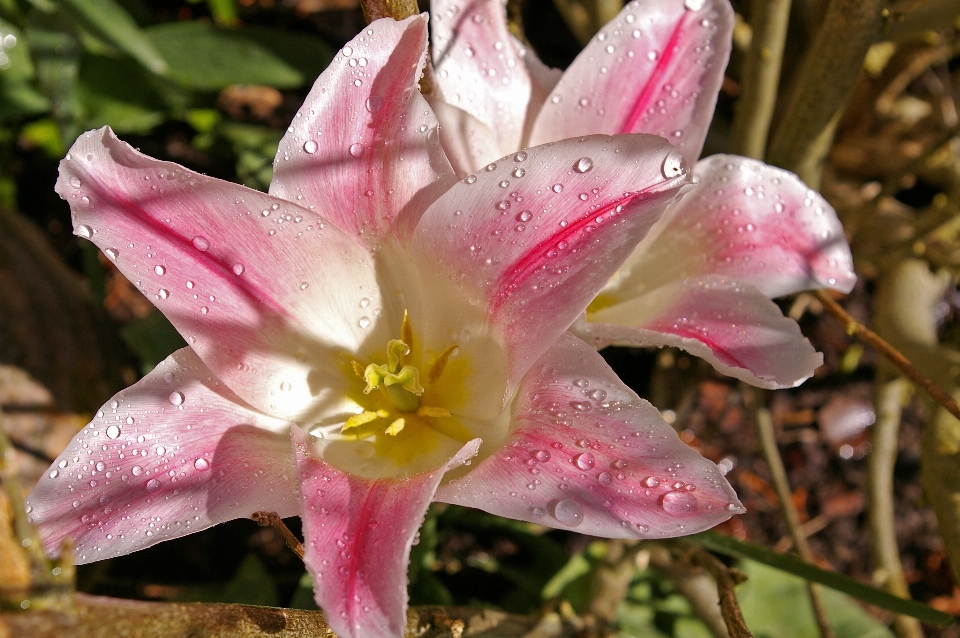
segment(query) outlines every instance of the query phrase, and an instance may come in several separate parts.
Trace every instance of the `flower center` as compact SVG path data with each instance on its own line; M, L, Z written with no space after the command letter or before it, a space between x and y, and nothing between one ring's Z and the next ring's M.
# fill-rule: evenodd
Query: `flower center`
M387 346L387 363L370 363L365 367L356 361L352 362L354 372L366 383L363 392L366 396L379 390L381 401L372 401L374 409L365 410L347 419L341 429L341 433L354 436L357 440L375 436L380 432L395 438L409 425L414 425L417 431L425 427L450 436L452 430L458 429L454 423L446 424L438 422L453 416L446 408L426 405L422 402L425 389L422 383L426 382L429 387L439 380L456 348L454 344L442 352L432 363L424 380L418 367L412 364L414 335L408 317L405 311L400 339L391 339Z

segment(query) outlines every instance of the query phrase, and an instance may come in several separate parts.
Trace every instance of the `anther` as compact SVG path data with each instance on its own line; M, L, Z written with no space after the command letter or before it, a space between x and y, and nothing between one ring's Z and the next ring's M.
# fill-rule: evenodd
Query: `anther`
M431 385L436 382L442 374L451 356L457 349L457 345L451 345L442 352L437 358L433 364L428 374L428 381Z

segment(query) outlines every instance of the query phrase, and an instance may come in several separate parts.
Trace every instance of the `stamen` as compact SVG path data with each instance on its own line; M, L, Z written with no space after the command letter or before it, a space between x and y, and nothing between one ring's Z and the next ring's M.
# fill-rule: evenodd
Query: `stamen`
M369 411L365 411L359 414L349 417L341 429L341 433L347 430L373 421L379 418L386 418L390 415L386 410L380 409L375 412Z
M436 382L442 374L448 362L450 357L457 349L458 345L451 345L439 355L431 368L428 375L428 381L431 385Z
M409 363L410 355L414 344L413 339L413 332L406 308L405 308L404 316L401 328L401 340L407 344L408 348L407 352L401 362L405 364Z
M390 373L396 373L400 371L403 360L409 357L411 351L409 345L402 340L398 340L394 339L389 341L387 349L388 355L388 362L387 367Z
M418 416L431 417L448 417L452 416L450 412L443 408L428 406L422 406L417 409L416 413Z
M352 368L356 375L362 379L365 379L364 371L364 367L360 363L355 360L351 360Z
M390 426L385 430L385 434L396 436L401 431L402 431L405 425L405 419L401 418L398 418L390 424Z

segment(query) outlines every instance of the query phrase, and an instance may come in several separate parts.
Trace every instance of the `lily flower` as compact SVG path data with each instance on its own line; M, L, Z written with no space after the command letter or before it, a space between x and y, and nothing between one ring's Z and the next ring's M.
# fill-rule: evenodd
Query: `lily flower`
M533 148L506 157L459 181L439 145L437 119L417 88L427 49L427 18L376 21L344 47L318 80L280 145L269 195L208 177L135 151L106 128L82 134L61 164L57 192L71 205L76 234L94 242L171 321L190 344L107 403L59 456L27 501L48 552L72 536L80 563L117 556L263 509L302 517L306 567L314 578L316 599L337 634L346 638L400 637L406 624L406 574L411 545L431 500L462 504L513 518L604 537L653 538L697 532L743 510L718 468L682 443L655 408L626 388L593 349L566 330L691 179L681 157L664 139L645 135L589 136Z
M828 203L791 173L745 157L716 155L699 160L730 51L734 14L727 0L634 0L600 31L564 73L547 67L510 34L500 0L432 0L433 53L437 91L430 102L442 123L441 141L458 173L467 175L494 158L519 148L587 134L650 133L668 139L692 166L696 186L675 203L588 308L583 331L599 345L676 346L705 359L723 373L764 388L794 387L810 376L823 360L793 322L769 299L816 287L850 292L855 282L850 251L837 216Z

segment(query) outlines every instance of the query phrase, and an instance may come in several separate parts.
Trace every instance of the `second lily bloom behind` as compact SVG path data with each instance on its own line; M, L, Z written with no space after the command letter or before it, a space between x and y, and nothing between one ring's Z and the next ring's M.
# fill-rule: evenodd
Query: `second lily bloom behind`
M430 101L442 124L441 140L457 171L465 175L518 148L591 134L650 133L668 139L694 168L695 187L670 208L587 309L585 335L602 345L677 346L705 359L722 372L763 388L793 387L812 375L823 359L770 299L807 289L831 288L849 293L855 282L850 251L835 212L821 196L808 188L793 174L741 156L715 155L699 161L730 51L734 16L728 0L637 0L628 4L614 20L600 31L564 73L547 67L509 33L500 0L432 0L433 54L438 92Z

